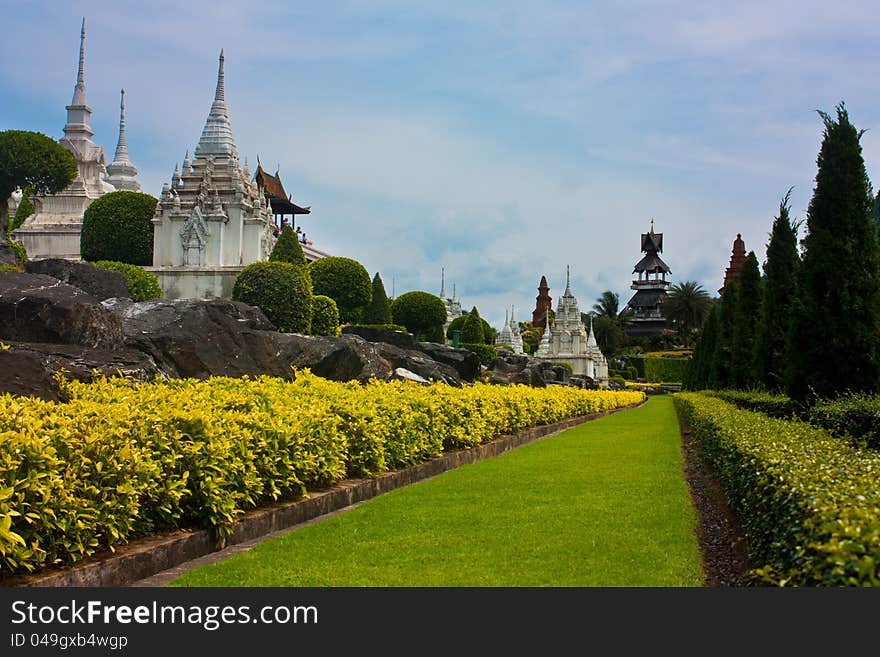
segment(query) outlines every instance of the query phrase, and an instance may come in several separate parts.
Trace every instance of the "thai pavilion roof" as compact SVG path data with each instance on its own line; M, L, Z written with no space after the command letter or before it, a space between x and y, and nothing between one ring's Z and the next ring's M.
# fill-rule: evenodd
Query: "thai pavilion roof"
M633 272L641 272L656 273L660 272L671 273L670 267L655 253L647 253L635 266Z
M254 176L254 180L264 191L269 198L274 214L310 214L310 207L302 207L292 202L291 197L285 191L279 174L273 175L266 172L258 161L257 171Z

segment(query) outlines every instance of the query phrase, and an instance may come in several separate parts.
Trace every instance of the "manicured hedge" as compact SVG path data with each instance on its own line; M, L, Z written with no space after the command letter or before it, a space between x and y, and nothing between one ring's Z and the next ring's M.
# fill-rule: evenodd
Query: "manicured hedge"
M684 379L685 373L690 360L685 358L643 358L643 364L644 378L650 381L667 381L681 383Z
M852 395L837 400L820 403L810 408L808 418L811 424L825 428L834 434L848 439L873 449L880 449L880 396L858 395Z
M280 332L310 334L312 318L312 287L308 268L284 262L257 261L248 265L236 276L232 294L233 300L259 307Z
M559 387L495 386L478 384L461 388L439 385L425 387L407 382L334 383L300 370L293 382L270 377L134 383L123 378L97 378L93 384L61 381L65 404L7 395L0 396L0 576L74 562L99 551L158 530L194 526L212 529L218 536L228 535L236 518L249 509L282 498L291 498L351 476L370 476L423 461L448 450L471 446L533 426L641 402L645 395Z
M82 259L88 261L106 260L123 262L138 265L151 265L153 258L153 230L152 219L158 199L148 194L131 191L115 191L103 195L91 203L84 213L80 237L80 247Z
M799 418L804 420L807 409L787 396L764 392L733 390L712 390L705 393L733 404L740 408L763 413L771 417L783 419Z
M339 316L337 307L335 301L329 297L322 295L314 295L312 298L312 313L311 334L319 336L333 336L337 335L339 327Z
M776 585L824 586L880 586L880 453L860 449L804 422L783 420L739 408L718 398L696 393L676 393L674 397L681 419L720 478L730 506L742 516L751 558L762 565L755 574Z
M92 262L96 267L120 273L125 279L128 289L130 298L134 301L143 301L162 298L163 294L157 278L154 274L146 271L140 266L121 262L107 261Z

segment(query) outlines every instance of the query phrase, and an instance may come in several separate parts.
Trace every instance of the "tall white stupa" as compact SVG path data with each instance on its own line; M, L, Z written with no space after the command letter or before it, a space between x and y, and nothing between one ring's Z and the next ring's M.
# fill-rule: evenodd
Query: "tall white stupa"
M85 19L82 21L77 78L71 104L66 107L67 119L63 136L58 142L71 153L76 161L78 170L76 178L67 188L56 194L30 198L36 209L13 234L13 238L23 244L30 259L61 258L80 260L80 235L83 215L87 207L97 198L115 189L110 183L103 180L101 175L105 173L105 158L103 148L92 141L93 132L90 126L91 110L86 101L85 68Z

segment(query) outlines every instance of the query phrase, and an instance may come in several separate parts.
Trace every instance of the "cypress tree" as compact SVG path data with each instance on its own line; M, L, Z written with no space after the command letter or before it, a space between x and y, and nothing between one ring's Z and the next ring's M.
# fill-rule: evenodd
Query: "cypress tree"
M877 347L880 334L880 248L873 213L873 196L865 168L860 141L863 132L853 127L842 102L837 108L837 120L820 111L825 126L822 144L817 160L818 169L814 191L807 211L806 234L802 241L803 257L799 275L798 302L793 309L786 347L786 389L792 398L803 402L811 393L823 399L845 392L874 392L880 385L880 354Z
M752 388L755 384L754 369L754 356L758 327L762 321L763 287L757 257L751 250L747 255L738 280L739 290L739 298L733 322L731 362L732 382L734 387L742 389Z
M364 323L369 324L389 324L392 322L391 317L391 307L384 286L383 281L377 271L372 281L372 296L370 304L365 308L363 319Z
M699 337L695 346L693 355L688 367L684 387L688 390L702 390L709 387L709 376L718 338L718 311L717 304L710 309L703 325Z
M779 205L779 214L774 220L767 249L767 259L764 265L765 284L764 311L756 347L755 368L756 381L771 391L779 391L784 387L785 351L785 341L790 318L791 301L796 294L797 276L800 262L797 246L797 224L792 223L789 216L791 188Z
M732 387L734 383L732 367L732 359L734 347L734 323L737 316L740 296L738 282L734 280L728 283L721 294L721 298L719 302L717 338L708 377L708 387L714 389L722 389Z
M485 338L482 320L475 305L470 312L462 327L462 331L460 341L466 344L484 344Z
M269 261L278 262L285 262L297 265L306 265L307 261L300 244L292 227L288 225L281 232L268 259Z

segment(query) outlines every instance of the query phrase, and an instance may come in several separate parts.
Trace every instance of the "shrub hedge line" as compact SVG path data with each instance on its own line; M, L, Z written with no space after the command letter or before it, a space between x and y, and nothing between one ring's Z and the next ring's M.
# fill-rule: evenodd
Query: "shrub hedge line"
M239 514L262 503L303 495L308 488L327 486L346 477L372 475L427 460L449 449L468 447L536 425L633 404L646 398L639 392L586 391L573 388L476 385L460 388L438 385L426 387L405 382L335 383L299 370L293 382L275 378L186 380L137 384L122 378L98 378L91 384L61 381L66 403L0 395L0 576L72 562L135 537L181 526L209 527L218 536L227 535Z
M785 419L796 418L807 421L817 427L826 429L836 436L847 439L857 445L874 449L880 449L880 395L848 395L835 400L820 401L811 406L801 405L787 396L761 392L752 392L732 390L706 391L706 393L732 403L741 408L761 412L772 417Z
M742 515L751 557L762 565L755 574L776 585L824 586L880 586L880 454L857 448L805 422L772 418L760 413L743 410L716 397L695 393L676 393L674 399L683 424L691 431L702 452L718 473L730 505Z
M682 383L690 358L669 357L627 356L628 366L635 368L637 376L632 378L642 378L652 381L665 381Z

